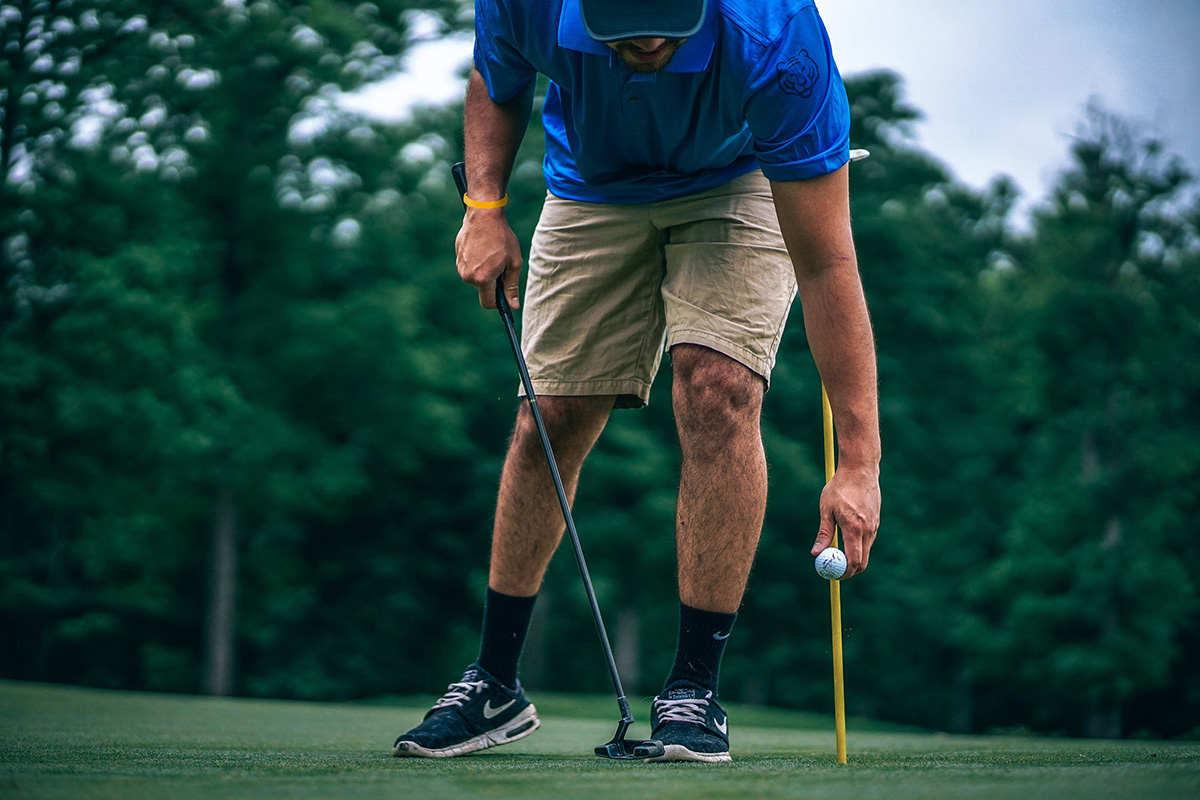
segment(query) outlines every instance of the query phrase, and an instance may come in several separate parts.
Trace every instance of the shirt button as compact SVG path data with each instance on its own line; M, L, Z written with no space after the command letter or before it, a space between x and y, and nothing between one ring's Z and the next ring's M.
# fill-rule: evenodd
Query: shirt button
M639 102L639 98L637 97L631 97L629 100L630 103L635 103Z

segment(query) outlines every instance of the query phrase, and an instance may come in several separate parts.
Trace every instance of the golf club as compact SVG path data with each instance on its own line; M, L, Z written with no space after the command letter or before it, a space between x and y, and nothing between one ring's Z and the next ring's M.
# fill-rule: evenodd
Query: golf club
M517 363L529 408L537 429L565 522L616 694L621 716L615 735L608 743L594 747L596 755L605 758L627 760L662 756L666 753L662 743L656 740L627 739L625 734L634 720L619 675L593 586L548 435L538 407L530 377L515 329L514 319L503 290L503 278L498 278L496 284L496 304L505 325L512 350ZM467 194L467 184L464 164L460 161L450 169L461 198Z

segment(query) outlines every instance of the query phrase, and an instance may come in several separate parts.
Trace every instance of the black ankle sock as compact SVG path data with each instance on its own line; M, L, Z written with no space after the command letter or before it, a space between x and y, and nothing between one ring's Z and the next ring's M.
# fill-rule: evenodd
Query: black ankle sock
M517 597L496 592L489 587L486 595L480 652L476 662L508 688L515 688L517 680L518 662L528 630L536 596L526 597Z
M716 697L720 665L724 649L737 615L700 610L680 603L680 621L677 648L674 664L667 680L668 685L678 680L688 680L712 691Z

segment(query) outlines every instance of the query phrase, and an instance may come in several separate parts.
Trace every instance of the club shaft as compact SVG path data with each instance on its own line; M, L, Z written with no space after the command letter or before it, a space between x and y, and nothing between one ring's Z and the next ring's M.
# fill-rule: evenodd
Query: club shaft
M496 290L496 301L505 325L527 398L529 408L538 432L547 463L555 488L567 530L607 663L613 685L616 692L623 719L631 720L631 712L621 682L609 640L566 494L541 414L516 332L512 312L504 295L502 283L498 280Z
M842 628L840 594L840 580L830 580L830 588L835 716L835 730L837 761L840 765L847 763L843 665ZM822 382L822 407L825 471L827 484L832 479L836 468L833 417L827 393ZM838 547L838 530L835 523L830 547Z

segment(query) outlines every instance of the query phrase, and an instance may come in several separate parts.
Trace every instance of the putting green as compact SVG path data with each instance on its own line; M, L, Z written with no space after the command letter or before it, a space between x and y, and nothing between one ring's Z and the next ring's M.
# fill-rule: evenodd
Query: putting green
M589 751L612 735L615 717L612 699L531 695L543 718L542 730L520 742L465 758L444 760L394 759L389 752L393 737L420 719L429 698L367 704L326 704L127 693L0 681L0 797L127 798L248 797L446 798L461 797L632 797L695 798L719 797L890 798L978 797L995 798L1200 798L1200 743L1077 740L1021 737L959 737L850 721L850 765L834 764L831 720L817 715L730 706L734 762L720 765L618 763L596 759ZM634 710L640 721L649 718L644 700ZM644 724L633 735L646 735Z

